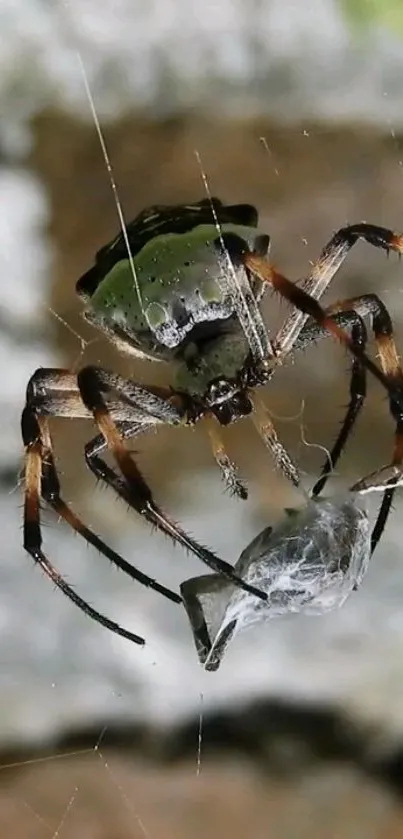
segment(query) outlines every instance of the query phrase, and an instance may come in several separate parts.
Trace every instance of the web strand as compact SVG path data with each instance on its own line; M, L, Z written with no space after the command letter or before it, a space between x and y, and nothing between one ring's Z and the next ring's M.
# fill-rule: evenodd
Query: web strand
M256 305L254 307L254 319L251 314L252 296L252 292L248 295L250 299L246 299L245 294L225 243L221 227L214 204L206 173L202 163L199 151L195 148L194 152L200 171L201 176L206 193L209 200L214 221L221 245L226 258L228 268L233 285L233 290L237 290L234 300L238 317L250 344L252 352L257 358L261 360L266 358L272 354L269 341L262 342L262 334L266 336L266 328ZM249 338L253 335L253 341ZM256 324L261 328L258 330Z
M203 727L203 703L204 697L202 692L200 695L200 710L199 717L198 740L197 757L196 774L198 778L201 772L202 754Z
M140 308L144 312L140 287L135 267L127 232L127 228L118 191L117 186L105 140L95 106L94 99L89 84L88 77L80 51L76 49L76 53L85 89L101 148L109 178L124 241L128 256L129 263Z
M105 164L109 178L120 225L123 238L128 255L128 259L139 304L142 312L144 311L140 287L135 267L127 232L127 228L116 182L108 150L96 108L94 98L90 86L88 76L82 55L78 47L75 44L72 48L75 54L80 71L86 95L97 134ZM63 5L68 15L70 15L71 11L68 0L63 0Z

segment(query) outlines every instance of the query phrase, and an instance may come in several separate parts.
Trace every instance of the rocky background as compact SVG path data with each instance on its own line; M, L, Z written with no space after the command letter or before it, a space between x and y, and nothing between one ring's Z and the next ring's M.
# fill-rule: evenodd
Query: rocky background
M118 229L116 209L85 92L78 48L101 121L126 218L153 202L190 201L204 195L194 149L200 153L212 192L229 201L252 201L260 210L262 228L271 233L273 261L292 279L301 278L335 228L364 219L403 230L402 129L403 121L401 17L400 4L316 1L308 5L274 0L250 3L229 0L201 7L195 2L105 3L101 14L90 1L47 6L33 0L0 7L0 196L0 363L2 411L0 523L2 528L0 575L0 822L4 835L37 837L244 836L399 837L401 832L403 592L400 501L363 585L339 612L319 618L292 617L252 630L233 642L218 674L205 674L199 667L184 614L177 608L125 579L44 511L44 537L49 556L92 604L148 640L143 651L111 635L84 617L43 578L21 549L21 523L19 415L29 374L39 365L77 367L88 362L103 363L145 382L169 382L169 368L129 363L82 321L73 286L96 252ZM244 505L225 496L203 430L163 429L138 443L140 464L161 503L190 530L232 563L253 535L296 498L276 473L250 423L229 429L225 440L250 484L250 499ZM308 489L338 428L348 396L349 358L331 340L284 367L264 395L282 438L305 471ZM93 430L84 423L59 422L53 426L64 495L82 517L130 560L171 587L204 569L143 525L86 474L81 449ZM392 312L399 346L403 345L402 265L360 243L334 283L328 300L374 290ZM339 490L388 459L393 430L383 392L371 381L368 403L332 486ZM264 313L273 327L286 315L286 306L268 295Z

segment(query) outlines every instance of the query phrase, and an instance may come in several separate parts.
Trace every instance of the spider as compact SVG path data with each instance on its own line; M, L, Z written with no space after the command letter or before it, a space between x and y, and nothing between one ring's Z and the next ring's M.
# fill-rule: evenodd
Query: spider
M182 598L123 559L83 523L63 499L55 465L49 419L55 417L93 419L99 432L85 447L85 461L91 472L155 527L192 552L211 569L262 600L268 595L238 577L232 566L193 539L158 506L125 441L161 424L191 426L203 417L209 434L213 453L228 489L243 499L248 491L226 452L220 428L249 415L281 471L296 487L301 483L298 468L284 448L255 389L268 383L287 355L333 334L352 354L350 401L341 430L312 494L317 496L338 461L365 398L368 369L387 390L391 414L396 424L392 472L400 477L403 458L403 376L394 342L391 319L382 301L374 293L344 300L324 310L317 301L359 238L379 248L403 253L403 236L366 222L346 227L334 234L300 287L279 274L268 259L270 237L258 230L258 212L249 204L227 205L214 197L187 205L150 207L139 214L112 242L98 251L94 266L79 279L76 292L85 302L84 318L108 336L118 348L135 356L174 363L174 388L148 387L97 366L86 366L76 375L65 369L38 369L29 380L22 418L22 433L25 449L24 547L46 574L84 613L114 632L140 645L146 641L95 610L70 587L42 550L40 515L41 498L82 537L132 578L178 604ZM270 286L294 307L276 336L271 340L260 310L261 297ZM390 477L371 542L374 549L385 526L395 488ZM364 315L370 315L381 368L367 357ZM115 465L110 467L102 455L109 450Z

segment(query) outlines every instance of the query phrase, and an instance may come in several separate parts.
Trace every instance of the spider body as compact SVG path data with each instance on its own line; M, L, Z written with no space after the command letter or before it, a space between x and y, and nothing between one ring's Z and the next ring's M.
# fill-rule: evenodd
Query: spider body
M98 252L94 267L77 282L77 292L86 302L85 319L104 332L123 351L140 357L174 362L173 388L192 401L195 418L211 409L223 425L250 414L253 406L245 393L249 384L250 347L235 310L232 289L235 273L238 284L250 283L255 297L259 299L264 289L262 283L252 278L238 257L248 251L267 256L270 237L257 231L258 214L252 205L224 206L218 199L214 199L215 224L209 201L177 208L153 207L141 214L127 229L130 258L123 233Z
M255 389L269 381L286 357L332 334L352 355L349 405L341 429L312 493L318 496L340 457L365 399L368 370L388 393L390 412L395 423L395 442L391 466L359 481L360 490L376 483L386 487L371 541L372 551L381 537L391 506L394 491L401 479L403 458L403 374L394 342L391 318L382 301L373 293L343 300L325 309L317 302L359 238L380 249L403 253L403 236L366 222L339 229L328 242L303 283L297 286L278 272L268 260L269 236L258 231L258 212L249 204L225 205L215 197L191 205L155 206L143 211L110 243L97 253L94 266L77 281L77 293L86 301L85 318L101 330L120 348L135 355L172 362L173 387L150 387L99 367L86 366L76 374L64 369L38 369L29 380L21 424L26 454L25 477L24 547L46 574L82 611L112 631L141 645L144 640L93 609L59 574L42 548L40 504L41 498L80 535L130 577L178 604L183 598L126 561L83 523L62 497L54 459L50 417L81 418L94 421L98 433L85 447L84 458L91 472L153 526L196 555L208 567L257 599L267 601L268 593L239 576L238 570L193 539L159 507L126 442L161 424L189 426L202 418L208 431L214 456L229 491L245 499L247 491L225 449L219 428L249 414L280 471L297 487L301 486L299 470L277 436L269 414L255 394ZM293 308L278 333L270 338L260 308L261 295L268 285L290 303ZM370 318L380 363L380 368L366 354L367 330L363 319ZM112 456L112 467L105 458L106 451Z

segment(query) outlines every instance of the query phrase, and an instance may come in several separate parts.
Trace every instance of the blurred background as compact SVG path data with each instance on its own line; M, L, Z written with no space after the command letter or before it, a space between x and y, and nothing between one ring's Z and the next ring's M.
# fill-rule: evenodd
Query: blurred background
M83 67L105 137L126 219L150 204L198 201L205 193L195 152L199 152L212 193L229 202L253 202L260 210L260 227L271 234L274 263L292 280L302 278L334 230L364 220L403 231L403 8L399 0L173 0L107 0L100 5L93 0L0 0L0 356L2 432L0 442L0 822L4 835L33 837L222 837L402 837L403 685L403 565L400 497L364 583L340 611L318 618L292 616L253 629L233 641L217 674L200 669L184 611L123 577L45 510L43 531L47 553L77 591L108 616L147 639L143 650L115 636L88 620L47 581L22 550L19 418L29 377L39 365L78 368L88 362L106 364L143 382L170 383L169 367L126 361L82 320L74 283L92 264L94 253L118 232L117 213L86 90ZM247 503L226 496L202 427L193 430L162 429L135 442L139 460L160 504L198 538L233 563L252 537L298 498L279 476L252 427L247 421L226 432L227 446L251 485ZM277 375L264 395L281 438L299 463L309 490L338 429L348 400L349 358L330 341L297 357ZM172 588L205 569L148 528L86 474L82 452L94 429L85 422L54 422L54 437L65 500L124 557ZM334 282L327 299L377 292L391 311L399 347L403 343L402 265L359 243ZM370 381L368 404L328 491L343 489L389 459L394 433L383 392ZM267 295L264 314L273 327L285 317L288 307Z

